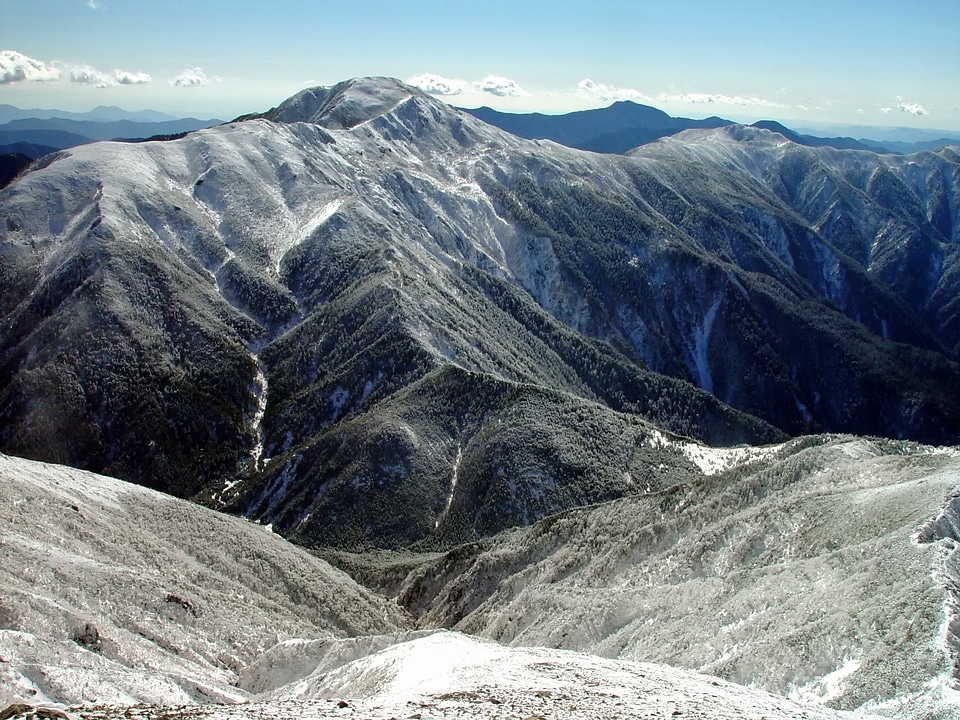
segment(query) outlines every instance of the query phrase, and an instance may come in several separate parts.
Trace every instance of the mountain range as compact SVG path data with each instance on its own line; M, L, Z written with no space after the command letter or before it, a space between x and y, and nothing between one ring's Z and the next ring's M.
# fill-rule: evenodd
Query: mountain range
M301 92L268 111L161 141L87 144L46 155L0 192L0 448L3 458L5 585L16 592L0 601L4 666L17 692L77 703L76 688L117 677L116 703L245 700L315 703L344 687L386 718L411 701L436 718L506 694L534 715L548 710L540 668L555 668L553 692L593 705L616 693L615 678L670 672L619 664L652 661L703 671L805 702L903 717L951 717L956 673L956 451L960 420L960 147L903 155L804 145L773 129L729 124L685 130L622 154L601 154L518 137L390 78L361 78ZM455 656L477 668L515 662L519 685L485 685L469 674L424 687L413 681L403 658ZM675 674L657 697L700 697L679 712L712 718L704 687ZM505 644L551 647L561 654L507 653L459 636L415 634L455 629ZM604 691L578 696L576 668L588 664ZM755 697L775 718L808 711ZM633 693L619 716L657 710ZM349 571L351 578L286 543L285 537ZM748 707L722 689L729 717ZM162 688L144 679L162 667Z
M607 107L556 115L537 113L505 113L486 107L462 110L490 124L527 139L548 139L574 148L605 153L624 153L636 147L688 129L715 128L736 124L731 121L714 116L703 119L673 117L658 109L630 101L618 101ZM881 153L907 154L960 144L960 137L942 133L866 127L837 127L800 134L775 121L759 121L753 125L778 132L796 143L816 147L868 150ZM840 131L865 133L857 139L849 136L829 137L825 133Z
M55 118L79 121L107 122L126 121L142 122L147 123L178 120L177 116L153 110L130 111L114 106L98 106L89 111L81 112L74 112L57 109L42 109L38 108L26 109L7 104L0 104L0 125L16 120L33 119L51 119Z
M798 146L775 132L738 126L692 131L640 148L627 157L598 155L508 135L394 80L370 79L304 91L268 113L168 142L90 145L47 157L0 194L3 269L0 279L0 448L7 452L108 473L182 496L196 495L267 523L307 544L449 546L565 509L632 493L635 475L655 489L672 485L692 470L683 457L650 444L650 427L713 444L777 442L791 435L829 430L955 444L960 436L960 269L957 262L960 172L956 148L904 157Z
M154 121L112 120L81 120L55 117L47 119L32 118L11 120L0 125L0 148L19 143L31 143L61 149L103 140L132 139L142 139L162 135L175 135L220 124L220 120L201 120L190 118Z

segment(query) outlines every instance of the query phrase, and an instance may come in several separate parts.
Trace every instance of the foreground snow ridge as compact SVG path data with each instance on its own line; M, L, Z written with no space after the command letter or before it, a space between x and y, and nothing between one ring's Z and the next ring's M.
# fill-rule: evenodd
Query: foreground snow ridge
M144 706L121 708L87 706L68 708L69 717L86 720L120 718L208 718L212 720L278 718L418 718L422 720L463 717L482 718L612 718L677 718L697 720L731 720L745 718L832 720L847 718L865 720L874 716L813 708L785 699L692 672L654 664L610 660L574 652L541 648L508 648L457 633L439 632L389 647L330 671L321 666L310 676L246 704L169 707L162 711Z

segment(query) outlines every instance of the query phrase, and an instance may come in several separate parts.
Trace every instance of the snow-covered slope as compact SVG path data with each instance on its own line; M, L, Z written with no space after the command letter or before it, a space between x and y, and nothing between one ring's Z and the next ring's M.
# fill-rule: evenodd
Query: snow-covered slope
M544 648L512 648L454 633L438 633L396 645L333 670L324 670L275 692L276 700L304 700L322 698L347 698L361 715L387 718L415 711L423 718L468 717L633 718L647 716L715 719L763 716L771 719L797 717L838 719L847 715L813 708L709 677L653 664L609 660L574 652Z
M780 694L842 708L871 707L901 717L956 717L960 710L957 630L957 493L960 489L960 452L842 437L801 440L737 469L663 491L575 511L453 551L413 572L399 596L425 627L442 625L518 646L556 647L696 669Z
M19 720L46 702L73 704L67 717L104 720L117 718L440 717L680 717L718 719L746 717L831 719L876 717L949 720L960 710L954 663L960 652L957 630L960 454L955 450L850 438L813 438L774 447L715 452L682 445L710 474L680 486L574 511L454 551L418 566L402 586L399 599L420 617L418 632L401 609L263 528L114 479L0 455L0 706L17 700L30 707L10 716ZM429 631L435 625L454 626L489 639Z
M807 705L703 675L655 664L610 660L568 651L543 648L509 648L455 633L442 632L399 642L368 656L334 667L323 667L302 680L241 705L159 707L153 706L123 707L93 704L69 708L69 718L80 720L118 720L122 718L245 720L284 718L334 718L357 717L379 720L402 718L437 720L444 718L549 718L559 720L602 718L625 720L635 718L687 718L691 720L734 720L763 717L769 720L878 720L880 716L839 712ZM10 716L15 720L29 717L25 711Z
M250 695L236 686L239 672L276 643L290 638L339 638L393 631L408 625L407 616L395 605L357 586L350 578L262 527L124 482L86 472L0 455L0 710L15 699L36 701L135 703L236 702Z

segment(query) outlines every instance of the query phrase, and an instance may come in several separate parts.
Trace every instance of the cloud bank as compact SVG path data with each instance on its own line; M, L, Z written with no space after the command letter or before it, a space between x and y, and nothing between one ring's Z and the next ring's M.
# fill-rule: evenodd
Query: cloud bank
M579 82L576 93L578 97L594 99L604 102L612 102L626 100L641 102L650 102L651 98L639 91L631 88L623 88L595 82L588 78Z
M10 84L22 82L54 82L66 78L69 82L101 88L105 88L123 85L141 85L149 83L153 80L149 74L141 72L134 72L116 69L111 73L102 72L91 66L86 65L74 66L67 69L57 62L47 63L34 59L12 50L1 50L0 55L0 84Z
M431 73L423 73L423 74L409 78L407 84L417 87L432 95L445 96L452 96L461 94L465 89L469 87L468 83L462 80L445 78Z
M489 75L478 81L470 82L454 78L448 78L432 73L424 73L407 79L407 84L415 86L430 94L440 96L455 96L471 90L485 92L500 97L515 97L530 96L515 80L497 75Z
M530 95L513 80L505 77L493 75L490 75L479 81L472 84L479 90L501 97L517 97Z
M917 103L907 103L903 102L902 98L898 96L897 99L897 108L902 112L904 112L918 116L928 115L929 113L924 107Z
M140 85L149 83L153 80L150 75L142 72L132 72L116 69L110 74L101 72L90 66L80 66L69 69L69 77L71 82L81 84L92 85L97 88L106 88L121 85Z
M723 94L709 93L700 93L672 94L662 93L657 96L658 100L665 102L679 102L691 104L706 104L767 107L788 109L791 106L757 97L728 96Z
M186 69L182 72L169 83L176 87L198 87L208 85L209 81L207 77L200 67Z
M115 80L118 85L134 85L147 84L153 81L150 75L142 72L130 72L124 71L117 69L119 70L115 70Z
M14 50L1 50L0 55L0 84L11 84L19 82L52 82L60 79L60 71L56 67L28 57Z

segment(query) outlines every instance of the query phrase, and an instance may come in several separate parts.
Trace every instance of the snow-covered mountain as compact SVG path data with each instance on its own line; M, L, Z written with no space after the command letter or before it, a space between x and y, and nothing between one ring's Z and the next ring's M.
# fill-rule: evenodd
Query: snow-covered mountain
M655 431L720 444L781 442L790 434L829 430L955 443L960 437L960 274L957 270L960 166L955 148L901 158L796 146L773 132L736 126L694 131L643 148L630 157L603 156L510 136L393 79L367 78L305 91L267 113L168 142L95 144L47 157L0 194L0 449L99 471L240 512L308 545L447 547L569 508L685 482L698 470L674 443L656 443Z

